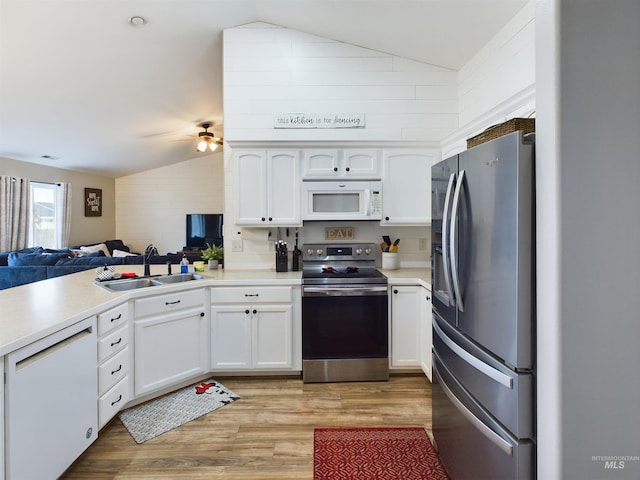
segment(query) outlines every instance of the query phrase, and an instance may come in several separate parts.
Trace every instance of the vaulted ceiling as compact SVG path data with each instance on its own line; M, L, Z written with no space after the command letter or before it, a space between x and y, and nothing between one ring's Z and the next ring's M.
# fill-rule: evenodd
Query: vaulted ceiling
M0 157L116 177L182 161L196 157L194 137L202 121L213 121L215 136L222 136L222 30L258 20L447 68L458 70L528 1L524 0L0 0ZM148 23L141 29L128 23L132 16L142 16Z

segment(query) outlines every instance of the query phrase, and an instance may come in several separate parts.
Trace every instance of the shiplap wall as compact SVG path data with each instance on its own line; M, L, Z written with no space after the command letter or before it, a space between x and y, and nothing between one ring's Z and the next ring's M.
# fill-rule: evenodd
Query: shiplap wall
M186 213L223 213L224 184L223 179L223 155L217 152L206 156L116 179L116 236L121 239L135 251L141 252L152 242L162 254L181 250L186 241Z
M456 72L390 55L264 23L254 23L224 31L224 109L225 139L232 143L236 141L423 141L439 141L458 127ZM362 113L366 115L366 127L361 129L274 129L273 115L283 113Z
M462 67L458 73L459 120L460 128L442 142L443 158L466 149L466 139L493 125L514 117L527 117L535 111L535 0L530 0L473 58Z
M233 147L246 145L301 144L320 146L331 144L403 145L420 144L438 146L441 139L458 128L457 72L265 23L256 23L224 30L224 71L225 177L225 268L273 268L274 262L267 229L238 227L233 224L235 193L233 189ZM274 129L274 115L288 113L312 113L365 114L366 128L332 129ZM431 237L428 228L402 227L404 253L428 263L428 251L408 251L413 243L417 249L419 239ZM358 229L358 241L379 241L381 227L373 225ZM302 241L319 241L323 226L314 225L314 229L301 230ZM242 239L243 253L231 252L230 241ZM276 233L273 228L271 239L275 239Z

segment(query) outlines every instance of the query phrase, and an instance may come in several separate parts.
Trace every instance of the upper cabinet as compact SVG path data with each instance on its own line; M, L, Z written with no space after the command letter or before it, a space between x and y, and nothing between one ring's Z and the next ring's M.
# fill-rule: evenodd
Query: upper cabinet
M431 166L439 160L440 154L437 149L391 149L383 151L383 202L382 225L427 225L431 223L431 187L430 183L431 173Z
M254 149L238 151L235 156L236 224L254 226L296 226L301 225L300 205L300 155L298 150L269 150Z
M381 178L380 159L379 149L365 149L351 148L349 149L306 149L304 153L302 179L314 180L344 178L376 180Z

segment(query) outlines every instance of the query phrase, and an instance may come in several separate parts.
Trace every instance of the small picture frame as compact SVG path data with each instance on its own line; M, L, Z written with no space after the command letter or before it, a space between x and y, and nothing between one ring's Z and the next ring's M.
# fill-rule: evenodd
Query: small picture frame
M85 217L98 217L102 216L102 189L89 188L85 188Z

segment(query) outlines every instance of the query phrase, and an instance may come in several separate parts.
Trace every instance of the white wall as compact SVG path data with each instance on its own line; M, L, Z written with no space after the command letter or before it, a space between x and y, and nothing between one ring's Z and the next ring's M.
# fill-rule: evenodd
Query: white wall
M225 178L226 268L275 268L270 242L276 238L278 232L257 228L240 228L232 226L234 198L233 148L245 145L290 145L300 144L319 146L332 142L345 146L420 145L437 147L442 138L452 133L458 126L456 72L265 23L256 23L224 30L224 46ZM424 227L407 227L393 230L354 222L358 241L381 242L380 235L403 236L402 261L407 265L428 266L430 243L425 250L418 250L419 239L430 239L430 230ZM287 113L356 113L365 115L366 127L357 129L274 129L274 115ZM299 232L305 242L324 241L324 224L308 224ZM232 239L242 239L243 253L232 253L229 243Z
M613 3L596 0L538 0L536 9L537 37L537 72L538 299L538 473L539 479L640 479L640 376L637 369L640 364L640 296L637 289L640 284L640 217L637 210L640 203L640 49L640 1L620 0Z
M112 178L88 174L31 163L4 158L0 158L0 175L9 175L44 182L63 182L71 184L72 192L72 212L70 238L69 240L70 246L92 244L115 238L115 182ZM102 217L84 217L84 188L93 188L102 189Z
M459 129L442 141L443 159L466 149L466 139L475 135L488 127L502 122L511 118L535 116L535 20L535 0L530 0L473 58L458 71Z
M341 141L364 141L397 140L439 141L458 127L456 75L453 71L264 23L254 23L225 30L223 43L225 139L232 144L238 141ZM273 114L294 113L365 113L367 127L360 129L274 130Z
M115 207L116 233L133 251L141 252L150 244L154 244L161 254L180 251L186 243L186 213L222 213L224 209L224 183L223 156L221 151L195 159L115 179L117 198Z

